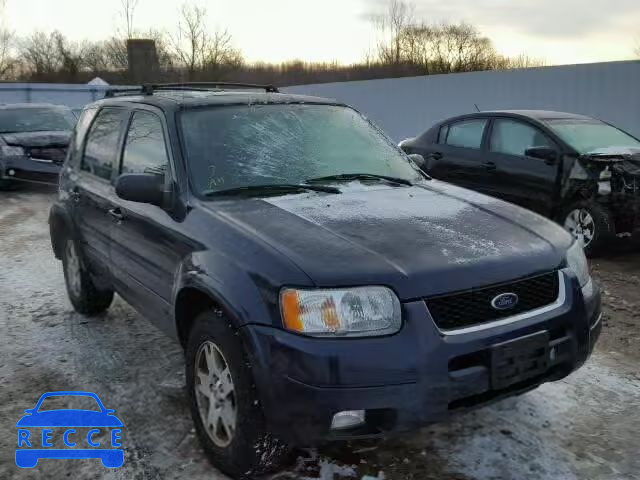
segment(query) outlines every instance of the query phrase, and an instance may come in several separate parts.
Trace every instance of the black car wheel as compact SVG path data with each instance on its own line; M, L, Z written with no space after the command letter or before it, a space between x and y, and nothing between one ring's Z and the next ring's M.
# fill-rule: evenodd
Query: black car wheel
M574 204L565 210L562 223L567 231L573 235L576 240L583 244L586 256L594 256L600 253L606 244L612 240L615 235L615 230L611 214L605 207L593 201L582 201Z
M90 275L83 266L79 252L75 241L68 237L65 241L62 260L64 275L68 296L75 310L80 313L87 315L94 315L102 312L108 308L112 302L114 294L113 290L102 290L97 288L93 282Z
M186 377L190 398L190 407L197 434L206 454L213 465L234 478L252 478L280 467L289 453L288 447L267 432L264 418L258 399L249 362L241 341L224 316L217 315L213 312L205 312L197 318L190 334L186 351Z

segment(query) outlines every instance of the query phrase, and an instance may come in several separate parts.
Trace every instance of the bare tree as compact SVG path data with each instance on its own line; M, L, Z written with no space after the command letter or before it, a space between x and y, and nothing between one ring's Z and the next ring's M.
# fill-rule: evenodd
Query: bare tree
M241 65L243 60L240 51L233 46L232 35L226 30L209 32L206 24L207 16L206 9L194 5L184 4L181 9L181 15L177 33L169 38L173 55L178 62L184 67L190 79L199 71L205 71L210 75L216 74L222 67L237 66Z
M378 44L378 56L380 61L384 64L388 64L397 65L403 63L402 52L402 36L409 26L415 23L414 16L414 5L400 0L390 0L388 8L386 13L372 16L372 20L379 30L382 36Z
M56 73L60 67L59 59L56 48L55 34L47 34L41 31L36 31L28 37L22 40L19 45L19 55L23 60L27 72L32 78L39 79L43 79Z
M51 38L54 42L59 68L59 73L63 75L68 80L75 80L84 64L84 53L78 44L71 42L59 32L56 31L52 33Z
M13 55L13 48L15 44L15 38L14 34L10 29L6 27L5 14L6 0L0 0L0 78L6 78L15 66L16 60Z
M121 14L125 28L125 32L126 38L133 38L135 33L134 24L134 14L139 0L121 0Z
M185 3L181 8L180 17L177 34L171 37L172 48L179 62L184 65L190 77L192 77L197 69L202 65L208 41L205 22L206 18L206 9L193 5L189 5Z

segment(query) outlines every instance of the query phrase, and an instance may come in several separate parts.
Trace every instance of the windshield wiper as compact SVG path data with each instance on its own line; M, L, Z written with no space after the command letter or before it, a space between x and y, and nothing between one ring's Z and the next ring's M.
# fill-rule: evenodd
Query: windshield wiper
M265 184L263 185L252 185L219 190L211 190L205 191L201 194L208 197L217 196L230 196L275 195L285 193L312 191L327 193L338 194L342 192L336 187L299 184Z
M411 181L404 178L382 175L363 173L344 173L346 174L341 174L319 177L306 180L305 183L320 183L330 181L342 181L365 180L384 180L393 183L410 186L414 185Z

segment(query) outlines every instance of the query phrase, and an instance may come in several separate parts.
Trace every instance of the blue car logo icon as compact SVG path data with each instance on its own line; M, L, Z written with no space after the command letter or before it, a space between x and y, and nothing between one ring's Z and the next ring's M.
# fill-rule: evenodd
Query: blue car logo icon
M106 409L95 393L75 391L44 392L34 408L25 410L26 415L17 422L18 432L18 447L15 452L15 464L21 468L34 468L40 459L100 459L104 467L115 468L121 467L124 462L124 453L120 443L122 422L114 415L114 410ZM83 397L94 405L91 399L95 400L98 409L82 409L60 408L45 410L42 403L49 399L61 399L57 397ZM65 446L65 448L54 448L54 438ZM110 434L105 438L107 430Z

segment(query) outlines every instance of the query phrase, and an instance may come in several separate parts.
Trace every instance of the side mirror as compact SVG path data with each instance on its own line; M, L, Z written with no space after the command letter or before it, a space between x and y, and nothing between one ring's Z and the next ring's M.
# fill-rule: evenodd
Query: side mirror
M118 177L115 188L116 194L122 199L135 202L153 204L153 205L162 206L164 197L164 176L160 174L150 173L137 173L133 174L123 174Z
M424 158L421 154L409 154L408 157L421 169L425 167L426 163L425 159Z
M525 150L525 154L526 156L543 160L549 165L555 164L558 158L558 152L554 149L550 147L532 147Z

